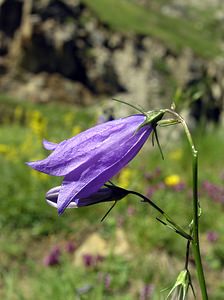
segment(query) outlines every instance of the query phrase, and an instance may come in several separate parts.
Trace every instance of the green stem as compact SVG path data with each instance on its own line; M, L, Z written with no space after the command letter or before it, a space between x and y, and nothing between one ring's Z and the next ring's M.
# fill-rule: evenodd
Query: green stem
M180 121L185 131L189 144L191 148L192 156L192 165L193 187L193 218L192 231L193 233L192 248L195 261L199 284L200 286L202 298L204 300L208 300L206 285L203 268L200 251L199 234L199 211L198 186L198 152L195 148L192 138L191 134L184 119L178 114L175 111L168 109L165 111L177 117Z
M192 248L195 260L197 270L198 278L201 290L202 298L203 300L207 300L208 298L206 287L206 284L204 275L203 268L200 251L199 236L199 211L198 190L198 156L197 151L195 151L193 157L193 209L193 235Z

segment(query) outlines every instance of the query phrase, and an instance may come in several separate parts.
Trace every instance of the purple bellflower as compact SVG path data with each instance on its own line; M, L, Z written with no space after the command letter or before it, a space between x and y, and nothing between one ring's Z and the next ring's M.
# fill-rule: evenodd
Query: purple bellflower
M102 186L116 174L134 158L140 150L148 138L154 127L154 122L162 118L163 112L158 112L155 116L139 114L116 120L109 121L95 126L69 139L63 141L58 144L52 143L45 140L42 145L48 150L54 151L48 157L42 160L26 163L35 170L51 175L58 176L65 176L58 193L57 203L58 213L61 214L66 208L76 204L81 205L82 201L79 199L87 199L89 202L93 194L99 191Z
M107 187L100 188L98 191L90 195L89 197L77 199L76 198L71 201L67 207L68 208L75 208L93 205L99 203L103 202L116 201L120 200L126 196L130 193L129 191L119 187L112 185L107 185ZM49 190L46 194L46 200L48 204L56 208L58 208L58 197L60 192L61 186L57 186Z

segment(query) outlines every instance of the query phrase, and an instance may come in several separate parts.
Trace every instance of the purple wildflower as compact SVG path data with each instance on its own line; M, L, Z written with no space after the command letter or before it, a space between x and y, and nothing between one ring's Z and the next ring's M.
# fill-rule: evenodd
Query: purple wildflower
M157 190L156 187L152 186L150 186L147 190L146 196L149 198L151 198L156 191Z
M117 201L123 198L130 193L129 192L129 191L119 187L111 185L110 186L108 185L109 186L100 189L96 192L90 195L89 197L77 199L72 199L67 208L76 208L80 207L93 205L98 203L112 201ZM46 200L48 204L56 208L58 208L58 198L60 193L61 187L60 185L49 190L46 194Z
M95 193L112 177L131 161L138 153L149 136L153 129L153 125L145 125L140 128L146 119L143 114L139 114L116 120L111 121L98 125L83 132L70 139L65 140L58 144L51 143L44 140L44 148L54 151L45 159L34 162L29 162L28 165L34 169L47 174L57 176L65 176L58 195L57 204L58 212L61 214L72 202L76 203L80 199L87 198Z
M158 166L154 171L150 172L146 172L144 175L146 179L147 180L151 182L162 178L160 178L161 176L161 170Z
M122 227L123 226L125 221L124 216L119 215L117 219L117 225L118 227Z
M61 251L59 247L57 246L56 245L44 259L43 262L45 266L52 266L57 265L59 264L60 254L61 256Z
M105 289L108 290L110 289L111 283L111 275L110 274L106 274L105 277L105 283L104 281L105 285Z
M140 298L138 299L143 300L147 300L151 299L152 294L154 289L154 286L150 284L146 285L145 284L140 292Z
M90 267L94 265L95 263L95 259L93 255L88 254L84 254L82 258L83 258L83 262L86 267Z
M84 254L82 258L83 258L83 262L86 267L96 267L98 263L102 262L104 259L104 257L100 255Z
M107 289L107 291L111 290L111 287L112 277L109 273L99 272L98 274L98 278L100 282L104 285L106 291Z
M184 190L186 187L185 183L182 181L178 183L172 187L174 191L178 191L177 192Z
M216 202L224 203L224 188L212 183L208 181L204 181L202 184L202 187L203 189L210 198Z
M135 207L134 207L130 205L129 205L127 210L128 216L133 216L136 212L136 211Z
M76 248L76 246L73 242L69 241L65 246L65 249L67 253L71 254L75 252Z
M207 234L207 240L212 243L217 241L218 239L218 233L213 231L208 231Z

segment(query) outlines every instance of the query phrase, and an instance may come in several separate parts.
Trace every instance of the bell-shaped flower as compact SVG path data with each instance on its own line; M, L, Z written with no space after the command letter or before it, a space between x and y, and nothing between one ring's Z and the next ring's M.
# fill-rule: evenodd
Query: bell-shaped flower
M98 191L90 195L89 197L77 199L77 198L71 200L71 201L67 207L68 208L76 208L81 207L88 206L104 202L115 201L121 200L123 198L129 194L129 191L126 190L122 188L112 185L107 185L107 187L100 188ZM58 197L60 192L61 186L57 186L49 190L46 194L46 200L48 204L56 208L58 208Z
M80 199L87 198L98 191L104 184L116 174L134 158L140 150L154 128L151 122L147 122L147 117L143 114L139 114L124 118L107 122L93 127L69 139L65 140L58 144L51 143L45 140L43 144L46 149L54 151L48 157L42 160L26 163L34 169L47 174L57 176L64 176L58 197L57 204L59 214L61 214L71 202Z

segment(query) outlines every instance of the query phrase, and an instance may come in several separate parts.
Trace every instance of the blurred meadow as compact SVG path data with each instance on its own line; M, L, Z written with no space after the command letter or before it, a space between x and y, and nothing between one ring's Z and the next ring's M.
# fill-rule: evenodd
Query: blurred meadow
M142 102L132 98L135 94L129 91L129 86L121 77L122 89L109 71L100 77L86 75L85 80L78 78L77 82L86 88L76 96L76 87L70 91L70 81L63 82L66 91L60 95L69 94L69 100L41 98L57 85L49 87L40 84L39 91L35 86L31 88L30 83L41 73L45 84L52 74L58 73L67 80L76 81L76 76L86 65L81 60L77 73L66 74L46 64L37 70L32 63L36 55L30 60L29 43L25 44L23 50L29 62L25 68L23 59L20 66L8 67L9 59L0 69L0 154L1 176L0 203L0 298L5 300L74 299L154 300L165 299L178 274L184 267L186 241L157 220L158 214L148 205L132 195L121 200L102 223L102 218L110 207L108 203L83 208L67 210L59 217L57 211L45 202L45 192L61 183L61 178L47 176L28 167L25 162L44 158L48 153L42 146L42 139L58 142L73 136L97 123L104 113L105 102L114 109L115 116L126 116L127 110L123 105L110 101L114 95L136 104L146 105L145 109L169 107L174 94L192 128L194 141L199 151L199 191L202 209L200 232L202 256L210 300L224 300L224 177L223 158L224 146L222 116L223 93L216 90L224 71L219 69L219 74L213 74L216 64L221 65L220 61L210 62L222 56L223 24L215 16L217 7L185 7L186 18L178 18L164 14L162 9L173 1L134 1L92 1L78 1L82 7L87 6L102 25L98 30L127 33L130 40L145 36L162 42L165 49L160 57L153 57L154 72L150 75L160 79L161 89L151 100L150 95ZM165 160L162 160L158 147L152 144L151 137L137 157L112 180L120 186L145 194L159 205L187 230L191 219L192 198L191 191L191 153L180 126L170 128L158 128ZM170 61L180 56L184 49L190 49L195 57L190 63L197 66L199 60L203 76L192 86L192 77L178 90L180 84L172 73ZM221 101L219 121L208 125L207 108L217 103ZM193 283L197 296L199 293L194 262L192 258L189 265L193 275ZM88 49L82 53L84 62L93 62L95 58ZM195 106L197 114L199 107L201 114L196 125L189 116L191 112L195 118ZM88 23L91 14L83 14L79 25ZM66 21L70 25L74 21L70 16ZM62 86L54 93L49 94L56 97ZM160 96L167 101L157 102ZM188 106L192 99L194 108ZM194 299L190 290L189 299ZM66 1L55 1L68 5ZM71 67L68 60L65 65ZM131 78L136 74L131 72Z
M9 299L75 299L140 299L142 292L151 296L143 299L163 299L166 293L160 290L170 287L178 271L183 268L185 240L155 220L157 214L149 207L132 196L122 200L112 211L102 224L100 220L108 209L108 204L104 204L67 211L59 218L55 209L47 205L44 199L47 190L60 183L60 179L35 172L26 166L24 162L44 158L48 152L41 145L43 137L56 142L72 136L97 122L96 106L85 109L61 105L37 105L22 103L18 104L2 96L1 101L1 112L4 117L1 121L0 135L1 139L0 149L1 169L1 213L0 217L1 235L0 239L1 259L1 298ZM156 146L154 150L149 140L147 147L114 179L118 185L139 191L147 195L162 207L186 228L190 222L191 204L191 174L190 151L181 137L177 142L170 145L165 139L162 143L165 157L163 162ZM205 135L197 131L194 137L200 153L200 193L203 212L201 219L201 232L202 252L209 291L214 299L222 299L224 291L223 280L223 211L224 207L223 168L221 163L224 146L221 127ZM195 269L192 261L191 268ZM158 131L167 130L163 128Z

